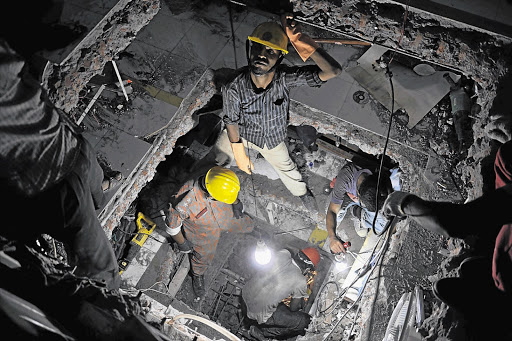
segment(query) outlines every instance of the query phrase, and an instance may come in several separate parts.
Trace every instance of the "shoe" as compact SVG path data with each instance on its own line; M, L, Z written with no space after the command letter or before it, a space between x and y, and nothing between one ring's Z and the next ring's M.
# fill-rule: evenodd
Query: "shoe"
M351 208L351 212L352 216L358 219L361 219L362 208L361 207L357 205L353 205Z
M204 297L205 295L204 275L198 275L192 274L192 286L196 297Z
M253 325L251 325L249 329L249 334L254 340L261 341L267 341L267 337L266 339L263 333L257 326Z
M493 285L492 281L476 281L472 279L460 278L443 278L433 283L432 287L434 295L440 300L463 315L467 318L472 319L476 318L481 319L491 317L495 312L499 315L503 311L497 308L506 304L503 303L509 304L510 300L505 294L501 292ZM482 277L486 276L490 276L490 274L482 274ZM497 320L497 317L492 317L492 320Z
M124 178L123 174L121 172L117 171L115 172L114 172L112 176L104 178L102 185L102 189L104 193L108 192L117 187L121 183Z
M467 258L462 261L459 267L459 273L460 277L469 278L478 278L482 276L482 274L488 275L489 278L491 278L492 268L492 260L485 257L477 256L473 256Z
M319 216L319 212L317 203L315 198L309 190L308 190L305 195L303 195L299 197L301 200L304 206L315 218Z
M369 232L369 229L365 227L361 224L361 222L360 218L352 217L351 216L352 223L353 221L355 231L357 235L365 239Z

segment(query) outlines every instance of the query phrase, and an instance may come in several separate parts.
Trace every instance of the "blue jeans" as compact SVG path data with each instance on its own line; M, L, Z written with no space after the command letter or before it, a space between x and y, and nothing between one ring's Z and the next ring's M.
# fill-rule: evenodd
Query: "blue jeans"
M365 208L361 207L361 225L363 228L372 229L372 226L375 215L375 212L370 211ZM361 206L356 203L346 196L344 203L347 199L351 202L342 208L337 215L337 225L339 225L344 218L347 213L354 206ZM383 215L379 213L376 221L375 226L377 233L381 233L384 228L386 224L387 220Z

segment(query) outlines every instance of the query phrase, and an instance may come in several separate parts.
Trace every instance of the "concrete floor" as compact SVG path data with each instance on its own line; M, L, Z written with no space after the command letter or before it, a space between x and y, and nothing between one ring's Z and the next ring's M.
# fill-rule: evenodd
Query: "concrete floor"
M98 108L102 102L95 105L84 121L87 137L100 152L105 154L113 167L128 175L150 146L143 138L154 133L167 124L180 105L179 99L172 101L157 100L164 93L182 98L186 96L206 69L234 68L246 65L245 40L257 24L274 19L247 10L243 7L231 5L235 40L235 51L231 39L230 17L227 4L214 2L199 9L179 3L169 6L167 2L162 2L161 9L151 22L138 33L136 38L120 56L117 65L123 77L133 80L134 93L130 95L130 101L126 104L119 95L115 102L117 105L111 108ZM381 113L387 110L347 73L345 67L343 73L318 89L299 88L291 90L291 98L310 107L340 118L365 130L385 137L387 123L381 119ZM350 66L368 47L323 44L322 47L344 66ZM285 63L303 65L293 49L285 59ZM420 136L409 136L403 143L405 148L409 148L412 141L421 140ZM354 96L358 93L365 93L368 100L358 103ZM82 102L82 106L87 105L96 90L92 90ZM396 132L391 135L400 144L402 137ZM419 125L416 134L424 133ZM448 92L447 84L445 85L444 94ZM418 147L412 144L413 150ZM441 84L446 82L437 80Z

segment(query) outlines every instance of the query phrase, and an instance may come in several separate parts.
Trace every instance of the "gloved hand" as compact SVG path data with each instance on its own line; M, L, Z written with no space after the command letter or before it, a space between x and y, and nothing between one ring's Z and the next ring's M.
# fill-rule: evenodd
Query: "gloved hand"
M244 146L242 142L237 142L235 143L231 143L231 145L233 152L235 160L239 169L247 173L247 174L251 174L252 173L252 169L254 169L254 165L250 160L246 154Z
M406 198L413 195L409 193L400 191L395 191L390 194L386 199L383 205L382 211L384 216L388 218L395 216L399 218L403 218L407 217L406 213L403 210L403 204Z
M186 238L183 244L178 244L178 248L180 252L187 253L191 253L193 250L193 246Z
M234 218L239 219L243 217L244 213L243 203L242 203L239 199L238 202L231 205L232 206L233 214Z
M305 34L301 32L301 29L293 19L293 15L286 14L281 16L282 25L285 29L285 31L291 43L301 58L304 62L314 53L319 46L312 38Z

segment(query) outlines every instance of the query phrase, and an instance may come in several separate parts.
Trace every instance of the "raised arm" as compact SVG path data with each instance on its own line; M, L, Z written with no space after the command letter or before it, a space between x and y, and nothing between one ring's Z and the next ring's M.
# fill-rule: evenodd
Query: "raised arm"
M300 26L293 20L293 15L289 14L286 14L281 17L282 24L289 39L299 55L305 61L309 58L311 58L321 70L318 75L322 81L326 81L339 75L342 70L341 65L324 50L310 37L306 34L302 33Z

